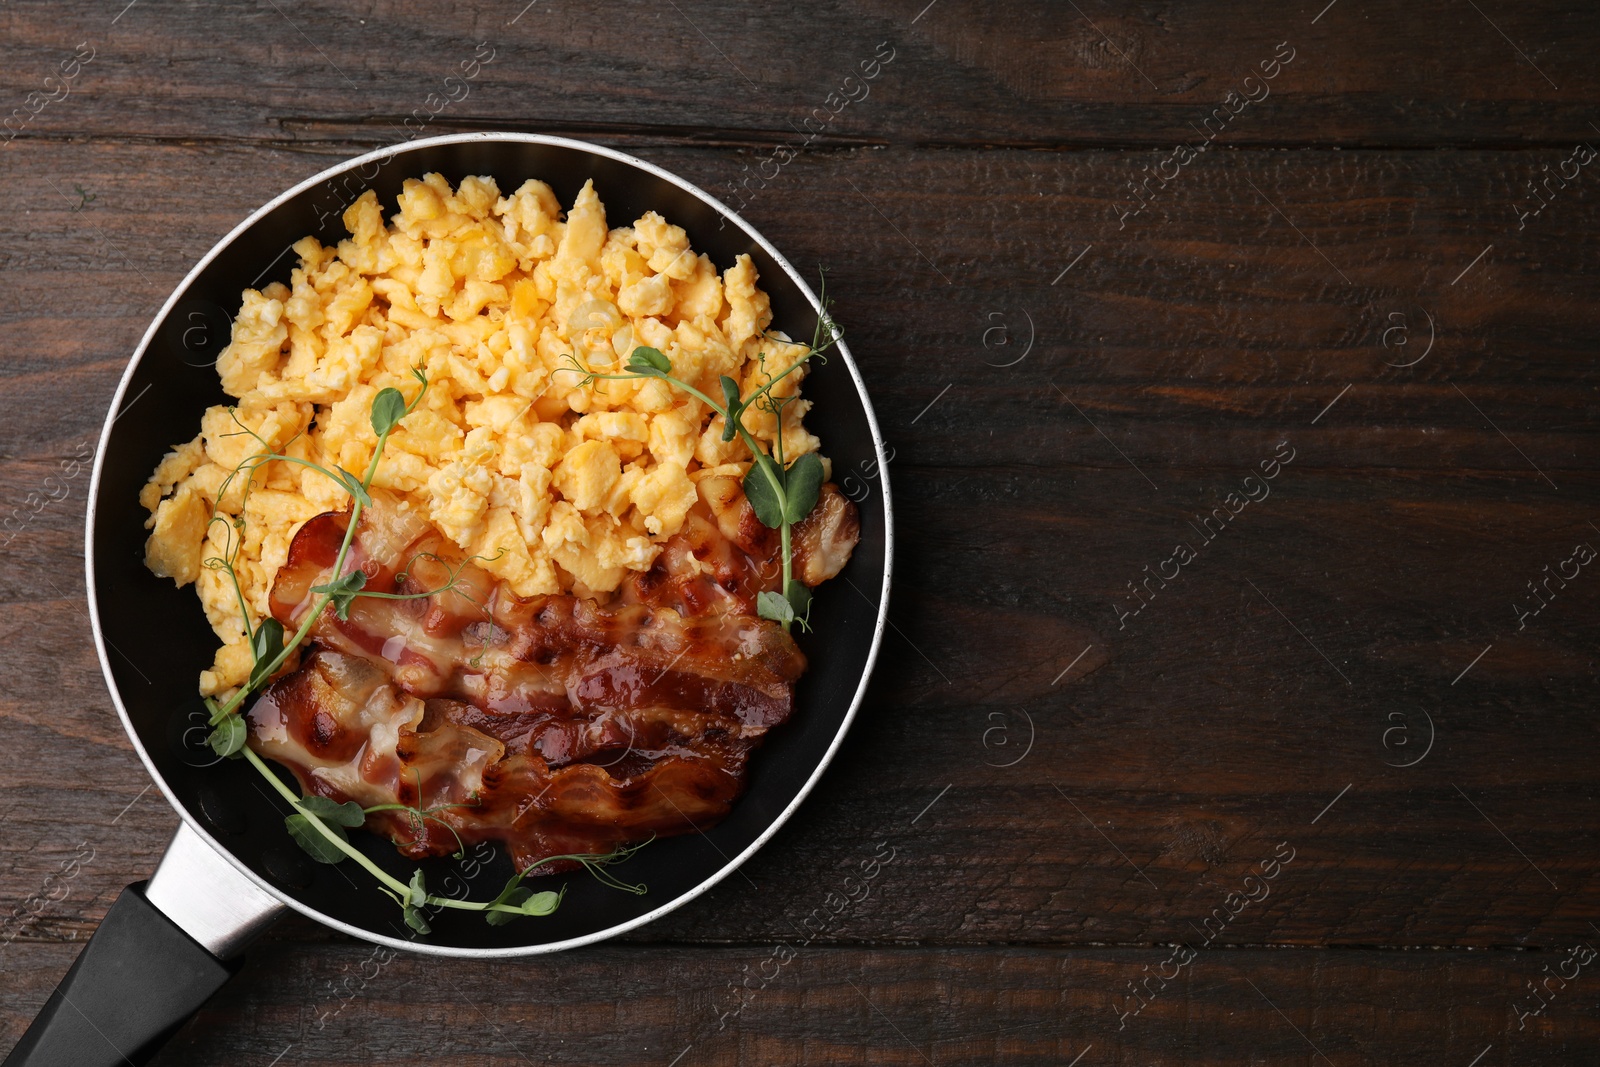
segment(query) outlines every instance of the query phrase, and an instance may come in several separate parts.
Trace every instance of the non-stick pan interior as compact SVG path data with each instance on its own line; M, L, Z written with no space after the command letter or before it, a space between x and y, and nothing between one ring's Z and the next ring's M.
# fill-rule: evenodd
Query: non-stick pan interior
M215 643L194 591L154 577L142 565L146 513L137 502L138 491L166 450L194 436L206 406L227 402L213 367L244 289L290 279L293 242L310 233L329 245L344 237L341 208L370 187L391 214L403 180L437 170L454 184L468 175L492 175L506 194L531 177L545 180L567 207L586 180L593 179L612 226L630 223L649 209L686 228L694 247L724 269L741 253L752 255L774 308L774 328L809 338L816 315L804 292L751 233L687 190L637 165L571 144L478 138L420 143L335 175L282 200L236 236L190 281L160 321L122 393L122 410L106 441L91 523L92 594L112 682L147 758L191 821L276 891L323 918L375 937L413 941L395 906L353 862L331 867L312 863L282 829L286 807L246 764L215 758L205 744L205 712L195 692L196 674L209 665ZM812 610L813 634L798 638L811 663L798 688L796 714L771 734L752 760L748 792L725 821L711 832L655 841L615 872L626 880L648 884L648 895L635 896L601 886L582 873L543 879L540 888L569 887L558 913L492 928L475 914L445 910L432 919L432 935L411 942L420 948L523 950L595 936L691 895L768 830L803 790L847 720L873 656L887 559L887 500L875 473L880 459L864 399L843 357L816 368L806 381L805 394L816 403L807 424L823 441L838 481L851 471L872 494L861 503L862 540L844 574L820 590ZM492 897L513 871L499 850L481 849L461 861L446 859L423 863L431 891L466 898ZM404 879L412 868L387 841L360 832L355 836L372 859Z

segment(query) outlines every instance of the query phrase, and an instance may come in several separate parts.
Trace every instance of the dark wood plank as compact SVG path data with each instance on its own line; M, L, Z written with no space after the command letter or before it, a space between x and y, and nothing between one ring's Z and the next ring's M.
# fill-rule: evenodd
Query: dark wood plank
M867 144L1172 145L1209 140L1203 124L1231 94L1237 110L1216 145L1329 143L1356 146L1567 143L1591 137L1592 103L1600 81L1582 43L1600 33L1600 14L1587 5L1553 2L1483 7L1438 0L1381 6L1315 3L1248 13L1227 2L1059 5L1037 0L987 4L888 0L755 9L736 2L492 5L260 3L194 7L171 0L143 0L124 13L42 0L12 0L2 14L8 61L0 73L0 99L19 107L29 92L61 93L45 82L82 41L96 51L63 100L45 107L23 138L164 137L190 141L384 141L418 109L430 128L516 128L643 140L732 143L765 148L790 139L816 108L828 119L814 148ZM887 42L894 57L861 101L832 116L828 95L843 86ZM495 57L468 86L446 84L482 43ZM1294 56L1267 85L1244 81L1277 55Z
M716 1064L791 1063L948 1065L1005 1063L1103 1065L1283 1063L1441 1063L1495 1067L1520 1063L1581 1063L1600 1037L1590 965L1563 988L1557 976L1542 1014L1521 1016L1537 1004L1523 983L1575 970L1567 949L1531 953L1210 950L1178 969L1171 950L1065 952L1040 948L799 950L778 933L765 943L728 949L605 946L552 958L497 964L375 953L368 946L274 938L260 947L244 972L174 1039L158 1064L408 1062L422 1049L435 1064ZM41 991L71 957L71 947L26 946L7 961L8 973ZM0 1012L11 1033L25 1023L33 1001L13 997ZM1149 979L1145 1006L1135 1014L1129 984Z

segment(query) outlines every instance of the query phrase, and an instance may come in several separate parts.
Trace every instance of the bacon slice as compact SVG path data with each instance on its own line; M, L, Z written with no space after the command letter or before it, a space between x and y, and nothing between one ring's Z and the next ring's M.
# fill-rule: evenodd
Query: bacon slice
M822 486L818 503L807 517L795 526L792 532L794 574L807 586L814 587L837 575L847 563L860 535L859 514L854 504L830 482Z
M748 759L767 731L788 719L805 659L783 628L754 614L755 596L780 584L776 534L756 522L747 502L713 485L651 570L634 578L606 605L564 594L522 599L469 560L414 510L381 493L361 516L344 569L366 574L365 590L407 598L356 597L343 620L329 607L313 624L299 668L273 682L249 711L252 747L290 768L306 792L370 806L399 805L428 813L393 809L370 813L366 823L413 858L444 854L486 839L505 843L519 871L555 854L608 851L621 844L708 828L724 817L745 786ZM317 597L312 588L330 581L349 513L329 512L309 520L296 535L271 592L272 613L288 629L300 626ZM812 519L797 527L797 575L812 585L844 565L858 532L853 506L829 485Z

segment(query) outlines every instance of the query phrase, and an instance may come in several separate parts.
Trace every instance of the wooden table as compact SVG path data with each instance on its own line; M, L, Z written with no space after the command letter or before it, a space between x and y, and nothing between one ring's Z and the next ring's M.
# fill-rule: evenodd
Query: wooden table
M333 162L422 128L550 131L626 148L720 194L805 268L822 262L890 444L900 541L891 633L861 720L819 790L741 876L635 935L556 957L498 964L374 955L370 947L292 918L256 946L243 973L177 1037L161 1063L708 1064L1578 1064L1600 1052L1596 718L1600 569L1578 561L1599 544L1600 197L1594 192L1600 14L1592 5L1471 0L1273 4L869 0L784 11L728 1L389 3L11 0L0 8L0 114L40 91L78 49L78 76L0 151L8 203L0 222L0 491L9 565L0 570L0 814L5 819L0 1045L14 1042L121 887L151 871L177 820L149 783L114 715L89 638L79 551L87 466L114 385L147 322L194 261L261 201ZM444 80L483 43L494 52L465 97L432 114ZM780 968L773 950L819 907L827 930ZM843 877L891 849L868 897L840 906ZM763 187L752 176L810 118L808 144Z

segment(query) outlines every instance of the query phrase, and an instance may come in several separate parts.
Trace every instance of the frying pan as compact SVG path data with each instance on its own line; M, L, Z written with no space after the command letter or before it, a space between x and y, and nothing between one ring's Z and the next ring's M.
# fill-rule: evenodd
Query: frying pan
M215 642L193 590L153 576L143 565L144 518L137 493L167 449L195 434L205 407L226 401L213 367L244 289L290 279L294 241L311 233L330 246L343 237L342 209L369 187L391 214L403 180L437 170L454 185L468 175L492 175L507 193L532 176L549 182L564 205L592 178L614 226L653 210L686 229L694 247L722 269L749 253L772 300L774 328L809 337L819 315L819 301L800 273L748 224L697 187L651 164L614 150L563 138L507 133L477 133L425 139L383 148L323 171L267 203L220 241L178 286L149 327L120 383L96 455L86 523L87 593L100 662L131 744L183 822L151 880L128 886L4 1065L98 1067L143 1062L239 968L247 944L288 908L354 937L414 952L484 959L530 955L578 947L633 929L693 899L730 874L776 832L817 782L857 711L883 635L891 568L891 517L884 445L859 372L844 344L806 378L805 392L838 482L849 476L872 492L860 502L862 537L844 573L818 590L811 614L814 632L797 636L811 666L797 687L795 713L752 757L747 791L724 821L707 832L654 841L615 871L650 888L644 897L618 892L578 872L539 880L539 888L569 889L555 914L491 927L478 914L446 908L430 916L432 934L417 937L401 923L400 911L355 864L319 865L301 853L283 828L288 808L248 766L215 757L205 743L207 713L193 690L198 671L209 665ZM433 891L470 899L491 898L514 872L507 857L496 850L421 863ZM404 881L414 867L387 841L358 830L352 839L371 859Z

